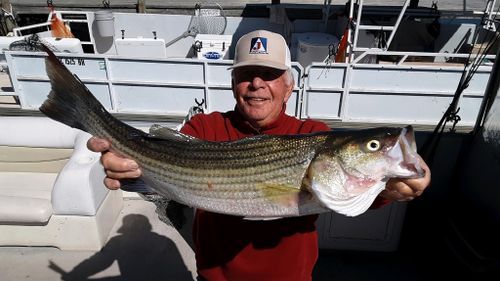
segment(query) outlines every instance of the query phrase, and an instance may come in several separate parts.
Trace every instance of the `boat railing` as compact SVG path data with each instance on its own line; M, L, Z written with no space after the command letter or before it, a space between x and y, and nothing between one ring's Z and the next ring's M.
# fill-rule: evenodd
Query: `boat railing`
M50 27L51 23L49 22L42 22L44 23L40 23L26 26L21 27L17 27L13 29L13 34L16 36L23 36L35 33L36 31L41 29L45 29L45 31L49 31L51 30ZM28 32L23 32L26 31Z
M389 37L387 40L386 47L389 47L394 37L404 15L410 3L410 0L405 0L400 12L393 26L371 25L365 25L361 24L362 13L364 1L363 0L359 0L359 4L357 13L356 17L356 21L354 33L354 38L352 43L352 47L353 53L351 53L351 60L353 59L352 55L356 50L358 46L358 41L360 30L376 30L381 32L386 31L390 31ZM354 1L350 1L350 18L353 18L354 8Z
M293 93L287 104L287 113L297 117L321 119L330 122L350 122L404 124L431 126L437 122L451 101L464 67L457 64L422 64L398 63L394 64L342 63L313 63L304 69L299 63L293 61L293 73L296 83ZM147 116L153 119L164 116L183 118L196 101L203 101L204 112L226 111L234 108L231 85L230 60L212 61L193 59L153 59L129 58L106 55L74 54L58 53L59 58L70 70L77 75L111 113ZM37 110L50 90L50 84L45 71L44 54L7 51L6 56L14 90L22 110ZM474 124L492 67L484 64L478 70L460 101L461 122L457 126L470 127ZM384 54L396 54L405 56L418 55L423 53L385 52ZM462 59L463 55L452 54Z
M349 18L352 23L349 25L349 33L348 35L349 43L347 51L349 55L349 61L354 62L359 62L364 59L367 55L375 55L374 52L383 52L397 50L397 47L391 46L395 38L403 19L409 15L406 14L411 4L409 0L402 1L398 16L393 20L393 24L380 25L363 23L364 7L364 0L350 1ZM482 13L485 16L483 22L478 23L483 29L492 32L496 32L498 21L495 22L494 15L496 12L496 0L488 0ZM364 47L359 45L359 41L362 31L373 32L384 35L383 38L382 46L374 46ZM460 47L464 44L474 44L477 42L469 42L468 37L479 30L474 31L475 27L473 25L463 24L464 31L463 38L457 38L459 45L449 52L457 52ZM414 56L422 57L451 58L461 59L469 54L449 54L440 50L442 52L425 52ZM438 11L437 6L432 5L427 15L434 17L434 21L438 21L440 17L441 11ZM400 62L403 63L412 54L402 54L402 58ZM447 59L442 60L435 60L442 62L447 61ZM456 36L461 36L459 31ZM398 55L393 53L390 55ZM367 51L372 53L366 53Z
M106 109L113 113L133 114L155 116L169 116L184 117L188 109L198 101L203 101L204 110L208 112L217 111L226 111L234 108L234 101L232 97L231 76L229 68L233 62L229 60L170 59L133 58L111 55L77 54L57 53L60 60L74 73L81 79L89 89L100 101ZM6 56L14 93L18 98L21 109L30 110L37 110L46 97L50 90L50 85L45 69L44 53L6 51ZM295 61L292 66L293 74L296 85L287 106L287 113L298 116L299 112L298 103L299 93L302 87L303 68Z
M95 48L95 39L93 35L92 29L93 13L89 12L81 11L57 11L53 13L55 13L64 23L70 27L76 27L81 30L79 31L84 33L85 39L81 39L81 43L85 48L94 52ZM35 24L19 27L14 28L13 31L14 36L21 37L37 33L41 37L51 37L51 19L52 13L48 13L48 17L46 22Z
M464 69L464 63L448 63L422 62L405 61L412 56L423 56L432 59L445 56L450 60L467 60L468 54L425 53L413 52L392 52L371 50L360 55L358 60L351 63L312 63L305 70L304 88L302 92L301 107L301 118L310 118L326 120L333 122L373 124L411 124L424 127L432 128L439 120L452 100ZM466 130L472 127L476 119L492 67L491 63L485 62L477 70L469 85L464 91L459 103L461 121L456 125ZM362 59L369 55L381 55L401 57L395 62L364 63ZM495 56L489 55L484 58L493 60Z
M470 39L476 25L471 23L459 23L442 36L454 36L453 40L445 40L440 52L406 52L388 50L388 45L383 48L365 48L351 44L352 59L345 63L293 63L293 71L297 84L287 105L287 113L300 118L312 118L335 122L390 123L408 123L416 125L435 125L451 101L467 60L476 56L458 52L473 45ZM136 57L110 54L78 54L58 53L59 59L79 77L108 110L113 113L143 115L153 118L160 116L174 116L182 119L195 101L203 101L204 112L232 110L234 106L231 87L230 60L213 61L185 58L176 59ZM13 89L22 110L37 110L50 90L50 84L45 71L44 54L7 51L6 56ZM486 55L460 101L461 126L469 127L474 124L489 76L494 55ZM378 30L379 26L360 25L355 38L363 35L362 28ZM174 18L164 22L188 24L187 18ZM116 14L117 22L132 22L124 18L132 15ZM393 35L397 28L398 23L405 14L402 10L395 25L390 28ZM264 19L258 19L262 27L269 23ZM85 20L91 22L94 16L86 15ZM75 19L82 20L83 16L79 15ZM130 30L127 34L138 35ZM405 5L409 6L409 1L405 0Z
M397 61L394 61L395 64L400 65L404 63L410 63L414 64L419 62L414 61L410 61L407 59L417 57L422 58L422 61L432 64L434 63L441 62L440 66L452 66L452 63L460 61L462 67L467 61L471 61L477 58L480 54L454 53L416 52L387 51L375 48L358 48L355 50L360 52L351 63L355 64L362 63L370 56L384 57L387 56L398 57ZM491 66L496 56L491 54L483 56L483 65L487 65Z

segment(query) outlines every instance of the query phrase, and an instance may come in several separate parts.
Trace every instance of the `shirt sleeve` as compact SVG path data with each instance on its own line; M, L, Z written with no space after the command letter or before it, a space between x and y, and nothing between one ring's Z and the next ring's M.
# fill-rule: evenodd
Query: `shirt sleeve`
M313 133L315 132L328 131L332 129L325 123L318 121L310 119L306 119L303 123L300 129L300 133Z
M203 127L202 114L201 114L193 116L188 122L187 121L181 129L180 132L184 134L189 135L196 138L203 139L204 137L204 131Z

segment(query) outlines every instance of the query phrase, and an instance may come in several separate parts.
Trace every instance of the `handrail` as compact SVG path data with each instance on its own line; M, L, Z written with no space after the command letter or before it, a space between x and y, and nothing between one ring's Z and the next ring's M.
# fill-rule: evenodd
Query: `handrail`
M368 25L362 25L361 22L362 11L363 11L364 0L360 0L359 2L356 22L355 29L353 46L354 52L357 47L358 39L360 30L374 30L387 31L391 31L391 32L387 41L387 46L384 48L389 48L392 41L406 11L410 3L410 0L405 0L397 19L394 25L392 26ZM353 5L351 0L351 10L353 9Z
M416 52L392 51L386 51L376 48L358 48L353 51L362 51L363 53L356 57L352 64L356 64L360 62L364 58L368 55L373 55L396 56L402 56L403 58L397 63L398 65L404 62L407 58L411 56L426 57L441 57L464 58L469 58L469 55L464 53L446 53ZM494 59L497 57L494 55L487 55L483 58L488 59ZM479 55L473 54L470 58L473 59Z
M23 36L21 33L21 31L30 29L35 28L47 26L47 27L50 26L51 23L49 22L43 22L45 23L41 23L25 26L21 27L17 27L13 29L14 34L17 36ZM50 28L46 29L49 30L50 30Z
M410 0L406 0L402 9L392 30L388 40L387 41L386 49L387 47L388 49L390 45L400 24L403 17L405 13L408 6L409 6Z

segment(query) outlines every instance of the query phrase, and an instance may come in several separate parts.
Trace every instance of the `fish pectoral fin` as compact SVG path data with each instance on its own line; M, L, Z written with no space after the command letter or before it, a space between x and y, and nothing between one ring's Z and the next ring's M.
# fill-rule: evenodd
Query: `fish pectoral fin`
M259 184L259 187L262 191L266 197L283 196L283 195L298 194L300 191L300 189L290 185L275 183L261 183L263 184Z
M290 185L275 183L264 183L259 185L259 189L260 188L264 197L278 204L288 206L293 204L297 204L299 199L300 189Z

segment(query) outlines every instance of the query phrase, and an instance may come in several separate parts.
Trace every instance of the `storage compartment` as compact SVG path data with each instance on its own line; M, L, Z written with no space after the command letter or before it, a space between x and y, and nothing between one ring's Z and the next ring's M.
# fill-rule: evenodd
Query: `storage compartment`
M231 44L232 39L232 35L225 35L203 34L198 34L195 38L195 42L193 46L197 59L219 60L224 59L229 59L229 55L228 51Z
M121 56L139 58L166 58L166 51L165 42L163 39L143 38L126 38L122 39L116 39L115 42L117 53L117 55Z

